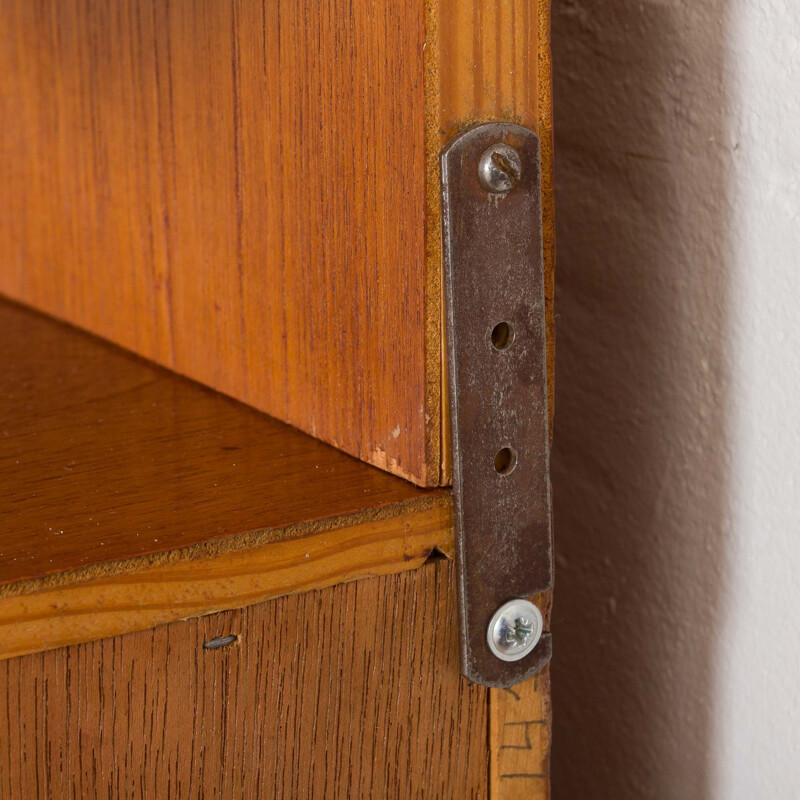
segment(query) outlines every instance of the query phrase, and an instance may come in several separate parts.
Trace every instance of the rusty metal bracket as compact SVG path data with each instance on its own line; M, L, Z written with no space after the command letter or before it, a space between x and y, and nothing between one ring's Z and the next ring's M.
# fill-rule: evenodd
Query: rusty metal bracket
M551 634L542 631L541 613L525 599L553 587L542 240L540 154L539 139L533 131L508 123L487 123L470 127L451 140L441 154L446 311L453 460L453 485L459 592L459 617L462 673L471 681L494 687L508 687L536 673L551 659Z

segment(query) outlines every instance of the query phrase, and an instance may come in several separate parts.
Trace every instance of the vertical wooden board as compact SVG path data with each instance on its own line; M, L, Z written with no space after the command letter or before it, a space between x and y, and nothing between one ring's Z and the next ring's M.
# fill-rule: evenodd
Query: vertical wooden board
M493 800L547 800L550 796L550 747L551 741L550 674L549 665L538 675L509 689L490 690L490 786L489 797Z
M429 272L440 268L425 261L424 0L398 3L387 0L223 0L0 0L0 291L95 332L290 423L361 458L420 484L439 483L439 339L426 326L426 313L438 316L438 297L429 298Z
M423 798L485 798L488 784L487 689L466 683L458 674L452 562L441 560L402 575L367 580L280 599L245 609L167 625L147 631L10 660L0 664L0 796L6 798L128 797ZM239 635L238 643L219 650L203 650L203 643L226 633Z
M548 664L538 675L509 689L489 689L490 800L550 800L550 756L552 736L552 721L550 667ZM553 591L548 591L530 598L542 611L545 631L551 629Z
M440 148L459 130L479 121L499 120L512 121L538 131L541 143L541 162L548 399L551 440L553 431L555 371L555 319L554 315L555 223L553 168L552 65L550 43L550 0L426 0L426 19L429 47L426 51L426 213L427 257L430 264L441 264L441 205L439 161ZM494 800L549 797L550 699L549 670L540 677L514 688L514 692L490 690L492 767L490 795ZM451 481L447 370L441 366L442 483ZM530 750L513 750L513 745L504 747L506 724L510 733L519 723L535 720L536 735ZM540 598L548 629L552 593L546 593ZM446 357L444 319L439 315L442 364ZM517 771L546 777L524 778L501 778Z
M551 54L550 45L550 0L426 0L427 49L425 63L426 101L426 254L431 275L439 275L441 260L441 196L439 154L445 143L460 130L476 122L494 120L514 122L535 130L541 139L541 164L549 409L552 429L554 389L554 267L555 263ZM432 291L428 302L437 308L429 311L429 322L438 326L438 336L442 343L440 376L442 384L439 394L442 444L441 481L445 484L451 481L449 413L444 341L445 335L441 293L443 285L437 284L438 295Z

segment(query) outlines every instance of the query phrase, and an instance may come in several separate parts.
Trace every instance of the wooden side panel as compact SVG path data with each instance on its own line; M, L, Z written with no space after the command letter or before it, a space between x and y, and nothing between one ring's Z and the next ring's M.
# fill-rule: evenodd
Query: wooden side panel
M487 689L468 684L458 675L452 563L442 560L402 575L363 581L120 637L3 662L0 667L0 794L5 798L170 797L311 798L485 798L488 784ZM203 642L225 634L238 634L238 644L217 650L203 650Z
M345 6L338 0L0 0L0 291L77 324L271 414L368 461L423 485L439 482L439 340L425 328L426 308L438 318L438 296L426 301L426 271L425 250L424 1L354 0Z
M65 318L270 413L385 469L425 485L450 482L448 425L442 366L441 253L438 152L455 131L479 119L505 119L534 127L542 136L549 344L553 347L552 282L553 244L549 0L413 0L409 2L354 0L345 14L336 0L317 2L104 0L87 6L74 0L0 0L0 112L5 123L0 130L0 291Z

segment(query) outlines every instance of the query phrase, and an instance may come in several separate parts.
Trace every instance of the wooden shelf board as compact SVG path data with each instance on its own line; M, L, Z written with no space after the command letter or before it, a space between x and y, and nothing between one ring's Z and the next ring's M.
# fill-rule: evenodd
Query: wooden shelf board
M10 598L142 570L156 570L231 553L262 552L259 570L264 570L270 557L266 545L313 536L334 552L338 535L344 544L353 531L383 531L388 541L431 529L431 512L442 524L430 547L449 542L449 498L446 490L426 491L348 456L254 410L142 360L80 331L8 302L0 300L0 390L5 412L0 438L0 597ZM215 608L226 606L220 589L214 599ZM362 560L357 569L368 574L370 565Z
M0 660L17 656L100 639L223 610L248 606L276 597L312 590L373 576L400 573L423 566L434 550L452 547L450 507L439 501L425 508L404 509L402 513L357 523L345 519L340 527L295 538L278 539L197 558L185 558L149 566L136 559L128 560L127 568L105 576L64 583L45 583L37 589L0 596Z

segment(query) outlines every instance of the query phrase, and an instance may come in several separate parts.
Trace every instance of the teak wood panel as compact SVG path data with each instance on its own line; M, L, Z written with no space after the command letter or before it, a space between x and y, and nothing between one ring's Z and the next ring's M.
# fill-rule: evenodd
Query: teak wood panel
M548 0L354 0L344 8L337 0L113 1L0 0L0 218L0 291L89 329L269 413L378 466L426 486L449 482L450 472L441 301L441 245L438 152L453 133L479 119L503 119L534 127L542 137L548 343L552 349L552 170Z
M66 0L0 0L0 291L80 325L290 423L361 458L421 484L438 484L438 388L426 373L426 359L439 360L439 342L426 334L424 88L423 84L424 12L422 1L356 0L345 5L337 0L105 0L89 3Z
M455 624L455 583L452 562L441 560L417 570L280 599L245 609L172 624L147 631L16 659L0 663L0 797L15 798L169 797L306 798L481 798L487 797L489 749L487 689L463 681L458 672ZM238 635L237 643L219 650L205 650L202 645L214 637Z
M425 318L425 398L426 420L425 480L429 483L449 481L448 444L440 440L448 434L447 407L439 404L447 395L440 359L443 339L439 280L440 258L438 175L437 157L440 146L458 129L478 119L509 119L536 128L542 138L548 341L549 390L552 401L553 334L552 291L553 240L549 30L549 3L545 0L513 0L509 2L458 0L428 0L425 5L425 161L427 170L425 193L425 250L426 258L424 308ZM24 164L12 163L22 151L18 146L30 136L18 126L7 126L0 138L0 150L6 187L28 189L31 181L18 180ZM4 67L0 81L2 110L12 107L19 81ZM373 438L370 428L366 439L351 447L360 432L349 430L349 439L335 444L368 459ZM169 217L163 219L165 231L158 232L159 220L151 216L150 241L163 241ZM404 474L400 461L385 457L379 446L377 463ZM497 797L513 796L501 783L492 785ZM44 285L56 278L49 263L41 280ZM20 208L19 198L9 191L9 209ZM42 140L39 155L47 155L45 137L40 129L36 133ZM40 3L35 7L43 18L52 13ZM0 3L0 24L10 19ZM134 216L146 217L148 209L140 205ZM89 183L79 201L91 195L93 188ZM40 298L28 296L23 299L41 306ZM228 360L234 364L238 354L233 347ZM64 230L70 219L54 220ZM149 320L140 316L134 321L140 326ZM85 292L84 302L91 303L91 292ZM150 279L145 268L144 289ZM0 283L6 268L0 264ZM48 165L37 170L41 178ZM157 280L154 284L163 295L163 289ZM0 205L6 199L0 188ZM149 256L141 258L146 269ZM324 430L315 434L330 438ZM441 455L441 472L436 460ZM49 309L63 315L63 309ZM25 270L19 260L15 267ZM211 197L210 206L219 201ZM284 325L283 336L290 335Z

